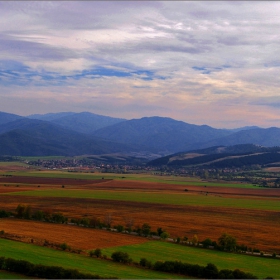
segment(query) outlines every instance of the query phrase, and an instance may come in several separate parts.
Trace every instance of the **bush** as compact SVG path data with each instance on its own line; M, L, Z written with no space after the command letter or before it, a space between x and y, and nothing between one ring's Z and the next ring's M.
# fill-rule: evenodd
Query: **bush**
M124 226L120 225L118 225L114 228L116 228L118 232L123 232L124 230Z
M212 245L212 240L208 238L206 239L205 240L200 243L202 243L204 248L207 248Z
M208 263L206 267L203 270L204 277L210 279L217 279L219 273L218 269L214 264L210 263Z
M237 244L236 239L232 236L226 233L224 233L219 237L218 242L218 244L222 250L229 251L234 251L236 250L236 246Z
M133 260L129 257L128 253L119 251L114 252L111 256L112 260L116 262L125 263L131 263L132 261Z
M65 243L60 244L60 248L65 251L65 250L69 249L67 250L71 250L71 247L64 242Z
M5 211L6 210L1 210L0 213L0 218L9 217L10 215L10 213Z
M152 263L145 258L141 258L139 264L144 267L149 268L153 267L152 266Z
M89 252L90 256L91 257L95 257L100 258L102 255L101 249L97 248L98 249L92 250Z

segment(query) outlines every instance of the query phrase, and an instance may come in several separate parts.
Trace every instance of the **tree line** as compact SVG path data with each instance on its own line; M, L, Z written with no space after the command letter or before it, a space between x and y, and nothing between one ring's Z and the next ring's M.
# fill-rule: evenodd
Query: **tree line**
M30 262L23 260L18 260L11 258L0 257L0 269L21 274L32 277L36 277L46 279L106 279L98 275L94 275L89 273L84 273L80 272L76 269L66 269L62 267L56 266L48 266L40 264L34 264ZM116 279L115 277L110 279Z
M163 272L172 273L199 278L212 279L258 279L256 276L250 273L242 271L238 269L233 270L227 269L223 269L219 270L213 263L209 263L205 266L203 266L196 264L183 263L180 261L157 261L153 264L145 258L140 259L139 263L135 262L130 258L128 252L117 251L112 253L111 257L112 261L120 263L127 264L138 265L147 269L149 269ZM90 256L94 256L98 258L102 258L102 253L100 249L96 249L95 251L91 251ZM104 258L108 259L106 256Z

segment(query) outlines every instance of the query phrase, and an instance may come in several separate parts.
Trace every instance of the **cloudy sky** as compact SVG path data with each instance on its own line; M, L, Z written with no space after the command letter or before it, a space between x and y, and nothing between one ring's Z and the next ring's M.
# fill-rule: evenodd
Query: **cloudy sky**
M164 116L195 124L206 124L219 128L233 128L250 125L257 125L263 127L280 126L280 2L250 1L243 2L229 1L166 1L104 2L92 1L31 1L0 1L0 111L18 114L23 116L36 113L61 112L81 112L86 111L98 114L129 119L147 116Z

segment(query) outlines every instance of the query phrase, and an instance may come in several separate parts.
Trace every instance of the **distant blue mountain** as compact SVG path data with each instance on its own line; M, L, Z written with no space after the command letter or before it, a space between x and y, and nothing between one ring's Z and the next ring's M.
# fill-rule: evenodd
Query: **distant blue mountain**
M120 122L125 121L125 119L109 117L91 113L87 112L76 113L70 112L65 112L61 113L53 113L42 115L31 115L27 117L29 118L43 120L51 122L72 130L83 133L90 134L99 129L107 126L115 124Z
M57 113L53 113L42 115L32 115L28 117L24 117L12 114L0 112L0 155L71 155L94 154L117 152L136 152L161 155L166 155L183 151L207 148L215 146L231 146L239 144L254 144L269 147L280 146L280 129L275 127L266 129L251 127L246 127L232 130L224 129L218 129L205 125L194 125L168 118L162 117L146 117L139 119L128 120L99 115L86 112L78 113L69 112Z
M212 128L212 127L205 125L200 126L186 123L169 118L159 117L144 117L144 118L125 121L117 124L100 129L94 132L93 135L109 140L113 141L137 146L138 145L145 147L150 151L165 154L181 151L189 149L189 146L201 141L205 141L220 138L231 134L232 132L225 130Z
M0 125L4 124L20 119L25 118L18 115L2 112L0 112Z

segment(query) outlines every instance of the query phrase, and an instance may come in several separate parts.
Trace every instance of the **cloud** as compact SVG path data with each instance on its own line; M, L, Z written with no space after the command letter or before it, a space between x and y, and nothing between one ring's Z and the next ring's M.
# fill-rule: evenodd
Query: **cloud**
M16 103L18 112L29 114L49 109L61 111L59 105L64 111L87 110L106 115L110 113L127 118L155 114L178 118L188 122L221 126L238 124L251 125L257 120L265 124L266 120L269 124L278 119L278 94L280 82L279 32L280 22L279 14L280 6L279 2L213 1L132 1L47 1L1 1L0 6L0 91L2 105L1 109L12 111L10 98L20 98L21 102ZM29 108L23 105L29 101L36 105ZM223 118L219 119L219 107Z

